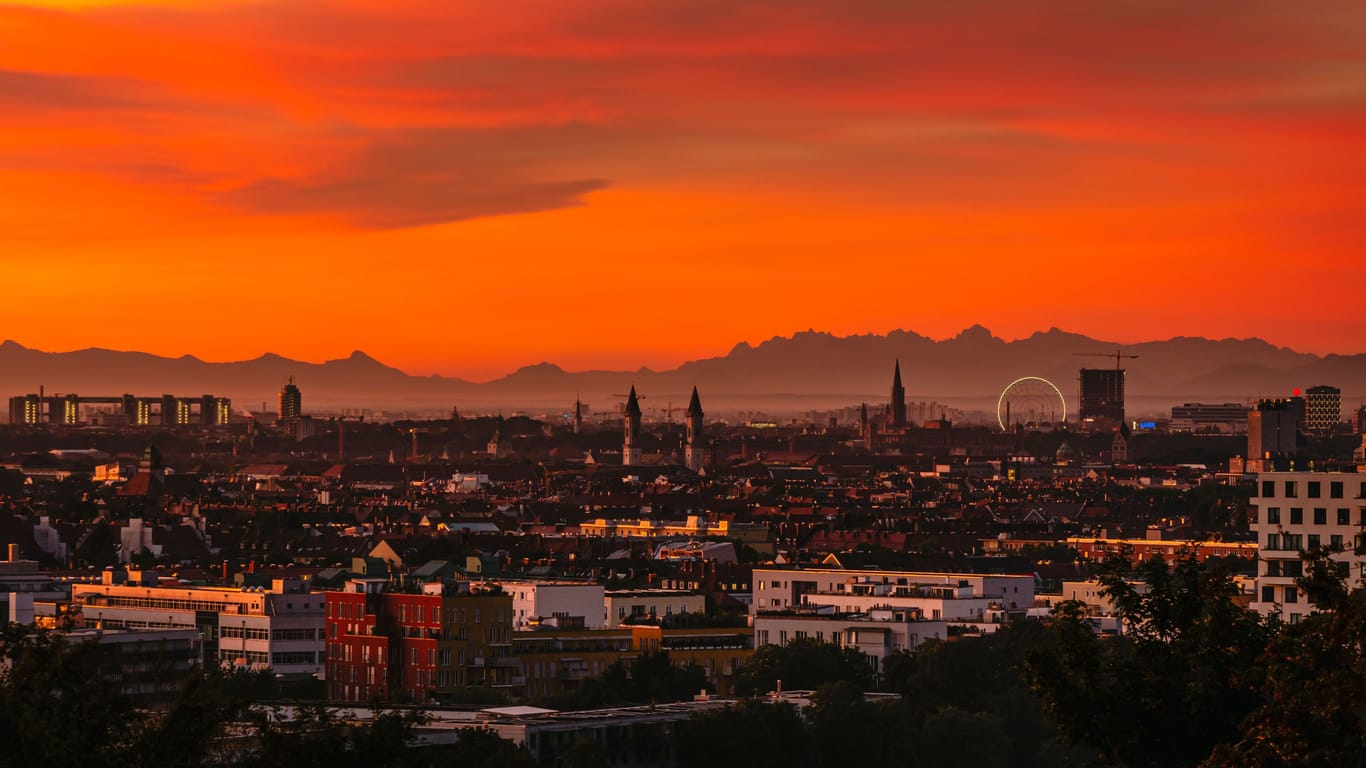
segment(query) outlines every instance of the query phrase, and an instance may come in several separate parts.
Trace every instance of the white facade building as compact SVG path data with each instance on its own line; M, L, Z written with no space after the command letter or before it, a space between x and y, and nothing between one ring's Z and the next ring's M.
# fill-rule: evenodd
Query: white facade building
M605 619L607 628L618 628L630 619L639 620L654 618L662 621L671 616L683 613L705 613L706 607L704 595L682 590L656 589L616 590L605 593Z
M0 622L33 624L37 615L34 602L49 602L64 599L66 595L61 586L53 582L48 575L40 571L38 562L20 558L18 545L10 544L4 561L0 561Z
M513 630L523 630L549 622L563 629L581 628L588 629L603 629L606 625L605 591L602 585L583 582L561 581L501 581L500 587L513 598Z
M861 613L844 613L827 606L786 611L761 613L754 617L755 645L785 645L796 640L811 639L861 651L875 663L874 673L881 673L884 659L897 652L911 650L927 640L948 638L948 622L924 620L918 611L898 609L877 609Z
M285 676L321 675L324 665L324 593L304 591L298 581L276 580L270 588L159 587L152 578L143 584L73 584L71 601L79 606L86 626L110 629L197 629L202 633L205 662L216 660L225 665L266 669Z
M1259 612L1279 614L1283 620L1294 623L1313 609L1294 582L1302 573L1301 553L1319 546L1340 546L1344 551L1331 557L1347 565L1349 581L1355 582L1366 574L1366 557L1354 553L1366 521L1366 475L1335 472L1264 472L1257 475L1258 495L1252 499L1257 511L1252 526L1259 544L1257 580L1251 607Z
M805 606L827 605L846 612L865 612L874 608L914 609L931 619L982 621L989 607L1022 611L1034 606L1034 575L957 574L901 571L823 569L755 569L752 578L754 599L750 612L782 611Z

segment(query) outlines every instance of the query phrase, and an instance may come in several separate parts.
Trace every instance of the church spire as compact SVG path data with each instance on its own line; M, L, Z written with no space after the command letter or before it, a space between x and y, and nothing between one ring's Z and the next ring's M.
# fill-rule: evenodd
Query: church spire
M902 383L900 367L898 358L895 365L893 382L891 388L890 419L890 428L895 429L903 429L906 425L906 410L905 391Z
M628 466L641 464L642 455L638 441L641 430L641 419L642 413L634 385L630 390L625 408L623 452L623 464Z
M685 464L689 470L701 473L704 468L704 436L703 431L704 417L697 388L694 386L686 415L686 431Z

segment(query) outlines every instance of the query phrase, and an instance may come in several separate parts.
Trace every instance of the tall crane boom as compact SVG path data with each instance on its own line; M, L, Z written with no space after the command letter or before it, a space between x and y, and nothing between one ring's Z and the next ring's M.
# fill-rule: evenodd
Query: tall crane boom
M1108 358L1113 357L1115 360L1115 369L1120 371L1121 365L1121 359L1136 359L1140 356L1136 354L1122 354L1122 350L1118 349L1112 353L1100 353L1090 352L1072 353L1077 356L1095 356Z

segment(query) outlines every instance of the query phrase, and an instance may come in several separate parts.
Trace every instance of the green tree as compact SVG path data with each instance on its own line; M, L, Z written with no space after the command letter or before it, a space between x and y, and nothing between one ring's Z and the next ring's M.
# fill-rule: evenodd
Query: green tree
M1215 750L1207 765L1224 767L1361 765L1366 751L1366 595L1366 589L1350 589L1343 563L1332 560L1333 550L1322 550L1306 554L1304 576L1297 581L1316 610L1298 623L1285 626L1269 649L1262 704L1241 724L1236 740Z
M758 700L742 700L733 706L699 713L680 725L674 732L674 748L681 768L751 768L768 765L781 766L785 768L811 768L817 764L802 719L793 706L784 702L774 703Z
M1006 626L987 636L926 642L910 653L893 654L884 660L885 688L903 695L910 717L910 728L925 729L928 721L950 709L959 714L981 717L1008 738L1009 765L1015 768L1088 764L1093 756L1090 751L1060 744L1058 729L1042 710L1026 681L1024 660L1031 654L1050 650L1055 642L1054 635L1039 622L1029 621Z
M599 677L587 679L576 693L556 702L566 708L586 708L689 700L701 691L715 689L707 680L705 670L695 664L675 665L667 651L642 654L628 664L620 660L609 665Z
M1106 561L1101 577L1102 593L1112 600L1125 629L1122 637L1098 638L1079 604L1066 603L1056 607L1052 624L1056 645L1031 653L1027 668L1028 680L1065 738L1099 748L1108 764L1123 766L1193 766L1209 755L1213 747L1236 736L1238 725L1258 704L1262 654L1276 629L1269 621L1236 603L1237 592L1228 563L1202 563L1187 555L1171 568L1157 558L1132 569L1126 557L1114 557Z
M973 766L977 768L1005 768L1009 765L1012 752L1011 742L1005 732L1004 722L1001 718L979 713L971 713L952 707L944 707L937 710L927 718L914 741L914 765L927 767L957 765Z
M456 743L448 750L436 751L440 761L435 764L466 768L530 768L536 764L527 750L499 737L497 733L488 727L466 728L459 732Z
M0 664L0 738L5 759L16 765L113 767L125 765L135 746L134 737L138 723L132 707L121 691L97 673L96 649L92 644L68 642L62 635L10 623L0 633L0 651L4 663Z
M783 646L761 645L739 671L736 680L737 691L743 695L761 694L776 689L780 680L785 690L813 690L825 684L842 681L850 682L862 690L873 688L874 670L872 661L857 649L847 648L809 638L800 638Z
M910 752L911 731L908 726L911 720L908 707L900 700L868 702L861 687L847 681L838 681L820 687L814 692L811 705L805 713L812 747L819 765L832 767L848 765L889 765L904 764Z

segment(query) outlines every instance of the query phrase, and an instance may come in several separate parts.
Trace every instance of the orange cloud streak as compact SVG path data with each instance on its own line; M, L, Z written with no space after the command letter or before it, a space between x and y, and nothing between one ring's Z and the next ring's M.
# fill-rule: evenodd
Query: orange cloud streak
M905 328L943 337L977 321L1010 338L1055 325L1123 341L1173 335L1258 336L1311 351L1366 350L1359 310L1366 189L1363 13L1356 3L1243 3L1236 18L1210 4L1057 2L1028 8L1003 0L926 3L683 0L511 3L246 0L235 2L52 2L0 5L0 252L12 292L0 310L7 334L28 345L61 350L94 344L219 359L250 357L266 350L316 360L360 349L409 370L487 378L544 358L573 368L663 366L809 327L845 334Z

